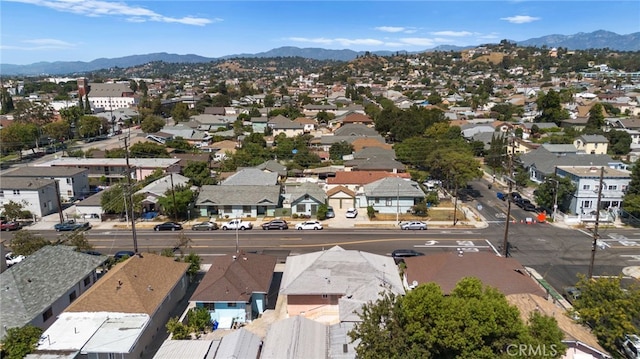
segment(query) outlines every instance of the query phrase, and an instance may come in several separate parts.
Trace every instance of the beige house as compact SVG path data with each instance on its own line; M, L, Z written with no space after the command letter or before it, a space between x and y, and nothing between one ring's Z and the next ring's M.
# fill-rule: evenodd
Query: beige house
M601 135L582 135L575 139L573 143L579 152L582 152L588 154L607 154L609 140L608 142L607 138Z

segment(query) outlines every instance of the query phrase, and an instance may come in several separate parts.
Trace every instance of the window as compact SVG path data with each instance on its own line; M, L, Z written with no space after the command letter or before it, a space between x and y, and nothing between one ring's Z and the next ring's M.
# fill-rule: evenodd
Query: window
M75 289L73 292L69 294L69 302L72 303L77 297L77 293L76 295Z
M3 198L4 196L4 191L0 191L0 198Z
M617 185L609 185L608 188L608 190L617 190Z
M202 303L203 307L208 310L211 311L215 311L215 304L213 303Z
M588 201L583 201L582 207L585 208L591 208L592 201L586 200Z
M590 190L590 185L583 185L583 188L581 189L586 190Z
M15 195L20 195L20 190L15 190L14 188L13 193Z
M322 294L322 299L328 299L328 295L326 294Z
M386 198L386 202L385 205L387 206L391 206L392 204L392 199L390 198Z
M72 178L67 178L66 181L67 184L72 184L73 182Z
M380 200L377 196L375 199L374 197L374 202L375 204L379 204Z
M68 196L72 196L73 193L72 190L67 190L67 194Z
M85 277L83 282L85 287L90 285L91 281L91 279L88 275L87 277Z
M49 307L43 314L43 322L45 322L50 318L54 315L53 314L52 307Z
M242 210L244 214L245 213L250 213L251 211L251 206L243 206Z
M237 307L237 303L235 302L229 302L227 306L231 308L233 308Z

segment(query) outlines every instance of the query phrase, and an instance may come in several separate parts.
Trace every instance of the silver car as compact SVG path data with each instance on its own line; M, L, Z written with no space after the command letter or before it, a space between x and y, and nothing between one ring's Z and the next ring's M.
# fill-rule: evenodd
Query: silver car
M412 221L410 222L406 222L401 224L401 229L404 230L426 230L428 225L424 222L418 221Z

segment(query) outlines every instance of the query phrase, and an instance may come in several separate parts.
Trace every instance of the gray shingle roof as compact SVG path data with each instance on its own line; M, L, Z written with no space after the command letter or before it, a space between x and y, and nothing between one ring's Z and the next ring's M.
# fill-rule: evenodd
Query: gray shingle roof
M246 168L237 172L229 177L220 184L223 186L257 186L259 185L268 186L277 184L278 177L278 173L266 172L256 168Z
M44 177L48 178L67 177L71 177L84 172L88 173L88 169L80 168L73 168L51 167L39 167L32 166L28 167L20 167L15 170L2 174L3 177Z
M345 124L339 128L334 131L334 136L380 136L378 132L374 129L365 125L359 124Z
M21 178L23 177L3 177L0 183L0 189L7 190L21 190L30 191L37 190L44 187L50 186L55 184L55 180L51 179Z
M578 137L585 143L609 143L608 139L605 136L601 135L582 135Z
M286 190L286 195L290 196L290 200L293 202L302 197L308 195L313 198L317 201L321 203L325 203L327 196L325 191L320 188L317 184L313 183L306 182L298 186L291 185L287 185Z
M387 177L366 185L364 187L364 191L367 196L384 197L395 197L397 196L405 198L410 197L424 197L425 195L416 182L396 177Z
M547 175L554 174L556 166L607 166L614 161L609 155L603 154L585 154L567 153L560 155L548 151L544 146L527 153L520 155L520 159L525 169L526 168L535 167L538 172Z
M260 170L265 170L271 172L278 173L279 176L283 177L287 175L287 167L274 160L269 160L255 167L256 168Z
M209 185L202 186L195 205L209 205L213 206L232 205L272 205L277 206L280 201L280 185L269 186L261 185L245 185L231 186Z
M0 323L8 328L24 326L39 315L73 287L81 281L107 259L105 256L94 256L74 251L72 246L46 246L28 256L20 263L13 266L6 271L0 274L1 299L0 304ZM0 336L4 336L5 331L3 326L0 330Z

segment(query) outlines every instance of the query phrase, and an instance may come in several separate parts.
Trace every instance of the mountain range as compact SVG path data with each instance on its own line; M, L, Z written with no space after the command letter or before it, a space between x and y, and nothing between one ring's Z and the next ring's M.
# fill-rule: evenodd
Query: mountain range
M287 46L253 54L239 54L229 55L218 58L210 58L192 54L183 55L164 53L156 53L115 58L102 58L87 62L76 61L40 62L27 65L0 64L0 75L37 75L48 74L53 75L82 73L114 67L126 68L156 61L161 61L169 63L198 63L216 61L232 58L247 57L263 58L268 57L301 57L322 60L349 61L365 54L364 50L359 52L347 49L337 50L318 48L302 48ZM616 51L640 51L640 32L624 35L602 30L589 33L579 33L571 35L561 35L557 34L515 42L518 46L550 47L562 47L572 50L579 50L605 48ZM450 45L442 45L437 47L418 52L441 51L460 51L471 47L461 47ZM374 51L370 53L382 56L387 56L397 53L409 53L406 51Z

